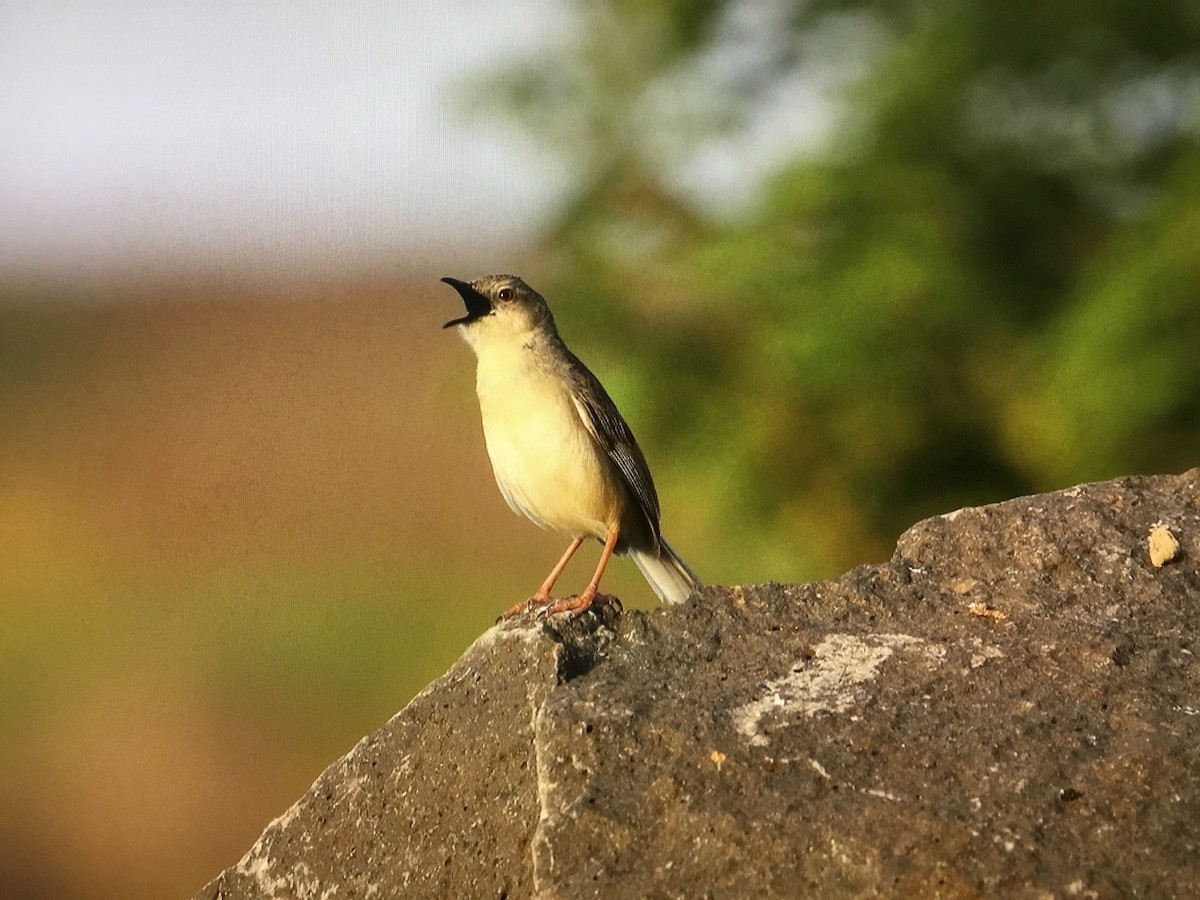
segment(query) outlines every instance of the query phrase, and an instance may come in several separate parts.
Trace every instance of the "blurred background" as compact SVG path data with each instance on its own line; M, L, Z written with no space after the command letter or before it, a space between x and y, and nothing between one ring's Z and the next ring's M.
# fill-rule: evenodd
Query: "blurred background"
M565 544L510 514L492 483L477 419L470 351L440 323L460 313L460 300L436 278L514 270L548 295L567 341L598 372L636 430L655 471L670 539L709 582L807 581L887 557L901 530L926 515L1119 474L1180 471L1200 462L1200 7L1192 0L1096 3L963 0L596 0L151 4L17 1L0 5L0 856L0 896L7 898L186 898L238 857L319 773L440 673L507 607L536 587ZM626 560L605 581L629 605L650 607L653 597ZM595 555L572 566L565 587L581 588Z

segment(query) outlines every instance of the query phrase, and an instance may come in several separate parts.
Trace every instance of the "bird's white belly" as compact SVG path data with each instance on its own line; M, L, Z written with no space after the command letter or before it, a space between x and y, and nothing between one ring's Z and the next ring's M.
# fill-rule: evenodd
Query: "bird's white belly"
M619 519L617 493L601 452L582 423L566 389L543 371L521 371L519 367L507 367L504 379L487 377L490 373L481 365L478 387L485 438L496 481L509 506L541 526L568 533L603 538Z

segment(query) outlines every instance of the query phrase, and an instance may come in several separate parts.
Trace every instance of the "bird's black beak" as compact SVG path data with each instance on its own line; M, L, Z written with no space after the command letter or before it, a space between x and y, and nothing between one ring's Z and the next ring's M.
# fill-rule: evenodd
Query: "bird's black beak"
M465 303L467 314L463 317L446 322L443 328L467 324L489 315L493 311L492 306L488 298L472 287L469 283L450 277L445 277L440 280L452 287L459 293Z

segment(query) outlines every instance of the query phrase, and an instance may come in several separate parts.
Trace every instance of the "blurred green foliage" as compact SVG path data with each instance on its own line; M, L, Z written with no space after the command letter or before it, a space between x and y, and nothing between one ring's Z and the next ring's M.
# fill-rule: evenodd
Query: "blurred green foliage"
M581 173L574 195L546 236L553 274L542 287L583 352L602 353L662 481L691 493L691 509L666 508L665 519L693 517L692 539L707 541L718 579L813 576L886 554L898 533L923 515L1128 472L1181 470L1198 463L1200 422L1200 6L1192 0L1039 3L978 0L712 2L600 0L577 5L582 25L558 50L497 77L505 103ZM828 85L841 110L825 139L785 157L740 212L718 215L681 185L681 176L704 147L749 127L785 82L808 78Z

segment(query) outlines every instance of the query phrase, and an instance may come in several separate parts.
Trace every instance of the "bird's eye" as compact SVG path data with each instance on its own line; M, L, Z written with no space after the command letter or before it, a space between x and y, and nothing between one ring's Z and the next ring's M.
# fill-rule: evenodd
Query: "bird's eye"
M504 301L511 300L514 295L512 288L501 288L497 293L497 299Z

